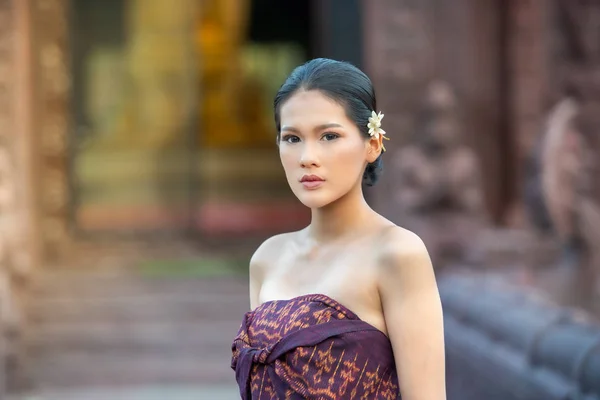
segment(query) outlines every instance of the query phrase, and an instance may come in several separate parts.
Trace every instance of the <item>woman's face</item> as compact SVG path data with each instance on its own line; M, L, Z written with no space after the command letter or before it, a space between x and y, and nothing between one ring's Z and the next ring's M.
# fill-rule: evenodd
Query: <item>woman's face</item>
M380 152L378 139L365 140L352 120L347 117L344 108L318 91L298 91L282 105L280 112L281 128L279 146L281 160L289 184L293 192L303 204L310 208L317 208L325 206L341 198L362 182L363 173L367 163L375 161Z

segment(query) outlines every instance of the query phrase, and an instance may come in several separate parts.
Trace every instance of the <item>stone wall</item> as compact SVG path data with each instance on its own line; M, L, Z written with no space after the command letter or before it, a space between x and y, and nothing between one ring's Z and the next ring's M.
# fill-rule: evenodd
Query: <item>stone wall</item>
M372 197L378 209L395 220L393 162L397 150L413 132L415 112L424 89L424 83L431 79L441 79L447 82L457 91L462 107L466 143L480 156L487 207L493 219L500 224L520 224L521 220L513 216L520 214L520 192L523 164L541 127L548 87L549 35L548 2L543 0L518 1L512 0L508 3L495 0L445 2L440 0L415 1L411 0L366 0L362 3L364 14L364 66L372 78L378 91L379 108L386 114L385 126L392 141L385 144L389 151L385 158L387 166L383 179Z
M29 281L36 259L36 242L34 232L34 212L30 207L33 196L31 176L32 168L29 148L30 140L28 128L30 119L27 115L28 88L30 84L27 62L27 3L13 0L0 0L0 334L0 338L3 342L0 366L2 377L1 390L25 384L23 333L27 326L26 313Z
M36 169L38 173L35 185L40 187L40 195L36 207L39 211L41 251L46 259L55 259L65 254L69 243L68 218L69 214L68 143L69 132L72 128L70 117L71 113L70 94L71 87L69 49L69 0L30 0L31 7L32 39L30 44L32 48L32 67L34 94L34 101L32 105L32 113L35 117L34 130L36 139L34 145Z
M415 117L424 96L426 83L439 78L448 83L458 95L464 127L463 131L466 143L481 157L487 205L492 214L500 215L503 210L504 187L498 184L503 178L502 154L497 150L501 147L502 133L500 124L501 116L500 57L498 3L493 0L475 2L459 0L450 3L437 0L418 1L408 0L396 1L376 0L363 2L364 20L364 66L375 84L379 103L378 108L386 114L385 126L391 140L386 146L388 152L385 157L386 166L383 178L371 198L379 210L394 221L399 217L394 205L397 194L394 179L394 165L398 150L415 133Z

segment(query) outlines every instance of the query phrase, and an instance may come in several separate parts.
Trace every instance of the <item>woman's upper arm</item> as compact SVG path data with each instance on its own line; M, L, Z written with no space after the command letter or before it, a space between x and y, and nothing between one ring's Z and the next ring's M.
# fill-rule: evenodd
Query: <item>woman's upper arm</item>
M402 398L406 400L445 400L445 357L442 308L433 268L425 246L419 237L398 227L392 234L388 243L384 245L384 253L381 261L380 278L378 284L387 329L394 352Z

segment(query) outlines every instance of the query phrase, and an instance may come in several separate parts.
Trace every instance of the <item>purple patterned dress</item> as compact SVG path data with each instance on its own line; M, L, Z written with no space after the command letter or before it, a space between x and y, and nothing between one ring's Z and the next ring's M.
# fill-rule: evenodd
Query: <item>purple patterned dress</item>
M232 364L243 400L292 399L320 399L325 400L356 399L399 399L399 388L391 344L387 336L371 325L361 320L352 312L328 296L316 294L300 296L289 300L280 300L267 302L246 314L238 335L232 344Z

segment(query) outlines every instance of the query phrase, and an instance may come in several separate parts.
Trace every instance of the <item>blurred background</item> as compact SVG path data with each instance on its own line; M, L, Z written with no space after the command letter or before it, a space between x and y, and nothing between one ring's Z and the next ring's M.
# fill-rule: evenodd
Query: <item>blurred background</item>
M351 61L372 77L389 137L382 181L365 192L371 205L390 219L421 234L432 255L445 308L449 399L600 399L600 177L600 0L577 0L187 0L0 0L0 398L78 400L115 399L239 399L230 360L230 344L248 307L247 268L250 255L266 236L306 226L310 215L290 192L277 156L271 99L292 68L315 56Z

